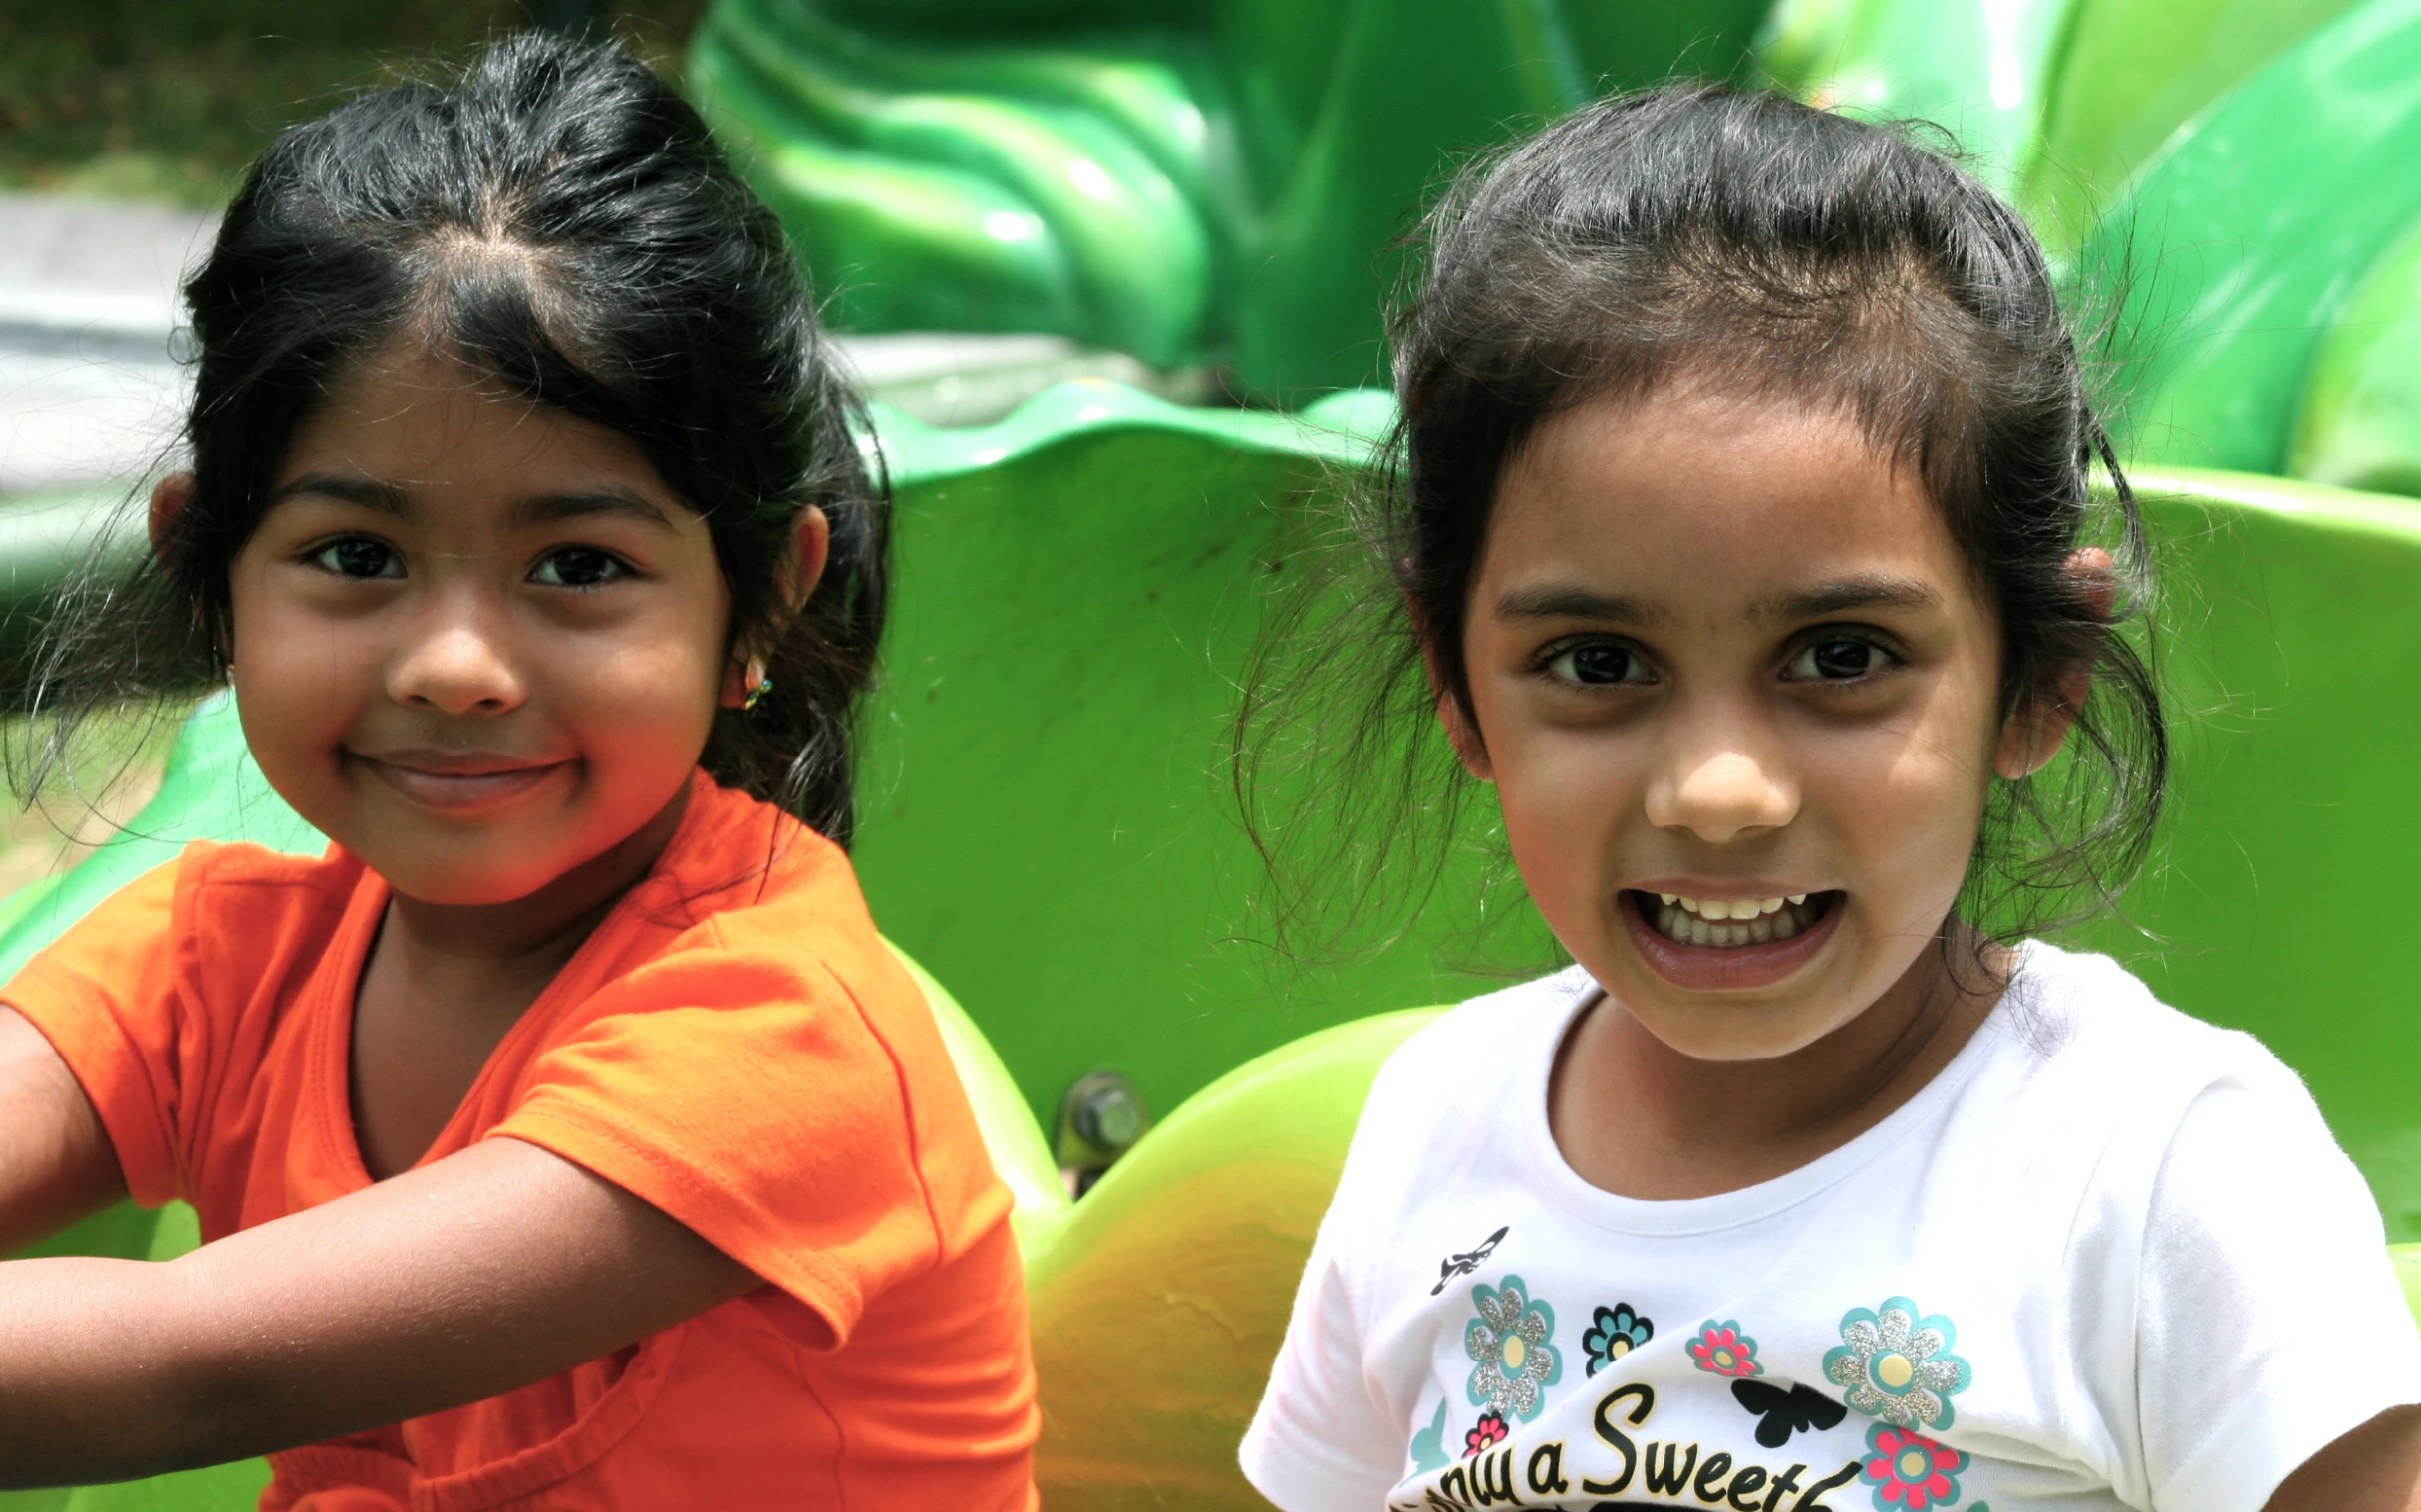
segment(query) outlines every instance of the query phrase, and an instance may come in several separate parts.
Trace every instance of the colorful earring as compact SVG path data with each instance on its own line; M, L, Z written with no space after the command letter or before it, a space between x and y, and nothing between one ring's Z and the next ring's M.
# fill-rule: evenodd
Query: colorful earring
M747 689L741 707L744 712L754 710L772 686L772 682L767 673L762 658L752 657L747 664L744 674Z

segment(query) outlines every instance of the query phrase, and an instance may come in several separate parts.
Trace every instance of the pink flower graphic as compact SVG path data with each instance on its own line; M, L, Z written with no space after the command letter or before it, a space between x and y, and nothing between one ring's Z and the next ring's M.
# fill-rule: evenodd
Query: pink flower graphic
M1709 1321L1701 1324L1697 1337L1688 1342L1687 1349L1699 1369L1727 1377L1749 1377L1763 1374L1762 1367L1755 1359L1756 1341L1740 1332L1737 1320Z
M1879 1422L1869 1430L1869 1455L1863 1466L1863 1478L1874 1486L1875 1506L1885 1512L1897 1508L1918 1512L1957 1501L1961 1493L1956 1476L1967 1467L1968 1456L1912 1430L1900 1430Z

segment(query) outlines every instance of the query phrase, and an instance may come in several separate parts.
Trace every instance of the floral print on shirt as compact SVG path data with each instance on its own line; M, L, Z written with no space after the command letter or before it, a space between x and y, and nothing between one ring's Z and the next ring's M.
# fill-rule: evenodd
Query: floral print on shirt
M1921 1316L1917 1304L1905 1297L1888 1298L1879 1310L1852 1309L1839 1326L1844 1344L1827 1352L1822 1364L1828 1380L1845 1389L1848 1405L1896 1427L1949 1428L1956 1417L1951 1397L1968 1386L1972 1375L1967 1361L1949 1351L1956 1340L1956 1328L1946 1316Z
M1470 1402L1526 1422L1536 1417L1544 1405L1544 1388L1560 1381L1563 1363L1560 1352L1550 1343L1554 1329L1554 1309L1547 1302L1530 1299L1526 1283L1517 1275L1506 1275L1498 1287L1474 1286L1472 1296L1479 1316L1466 1324L1465 1352L1474 1362L1466 1387Z

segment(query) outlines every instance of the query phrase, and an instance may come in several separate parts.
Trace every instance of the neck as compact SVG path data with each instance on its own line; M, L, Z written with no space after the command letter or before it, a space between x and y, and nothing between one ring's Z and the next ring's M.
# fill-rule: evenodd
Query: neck
M1595 1184L1641 1199L1674 1199L1712 1195L1775 1178L1851 1141L1909 1100L1947 1066L1996 1005L2010 969L2009 953L1955 922L1945 948L1928 948L1875 1004L1835 1032L1787 1056L1748 1061L1709 1061L1674 1052L1611 1000L1588 1012L1559 1052L1549 1098L1557 1139L1577 1171Z

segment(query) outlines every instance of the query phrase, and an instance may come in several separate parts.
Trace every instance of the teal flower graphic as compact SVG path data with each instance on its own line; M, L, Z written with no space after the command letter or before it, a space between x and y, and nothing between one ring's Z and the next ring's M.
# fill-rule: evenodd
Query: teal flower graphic
M1466 1325L1466 1353L1475 1362L1466 1387L1470 1402L1529 1421L1543 1408L1543 1388L1559 1382L1563 1364L1560 1353L1550 1343L1554 1327L1554 1311L1548 1303L1529 1299L1526 1284L1518 1275L1506 1275L1499 1287L1474 1286L1473 1299L1479 1316Z
M1828 1351L1822 1362L1826 1378L1845 1389L1848 1405L1901 1429L1921 1424L1929 1428L1948 1428L1956 1417L1951 1396L1967 1388L1972 1375L1967 1361L1949 1352L1956 1339L1955 1325L1944 1315L1921 1316L1916 1303L1905 1297L1889 1298L1879 1310L1853 1309L1841 1321L1842 1346Z

